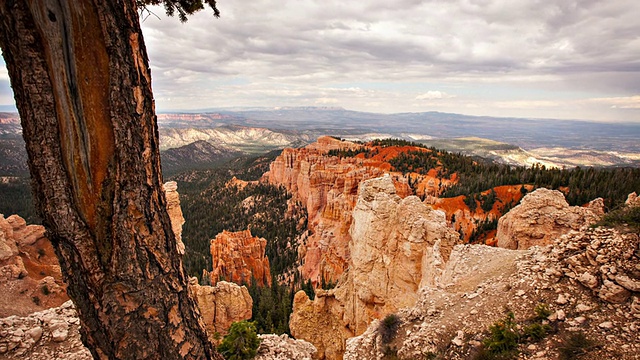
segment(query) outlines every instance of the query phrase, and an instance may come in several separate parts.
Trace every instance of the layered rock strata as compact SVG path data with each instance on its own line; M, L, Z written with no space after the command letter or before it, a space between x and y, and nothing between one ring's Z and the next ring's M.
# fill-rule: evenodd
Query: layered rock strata
M561 235L594 223L598 221L603 213L603 204L602 199L593 200L588 207L569 206L563 195L560 191L541 188L525 196L519 205L515 207L499 219L496 237L497 241L497 246L512 249L526 249L535 245L547 245Z
M208 275L212 284L216 284L218 281L223 280L240 284L250 284L253 280L260 286L270 286L272 281L269 261L265 254L267 239L252 236L250 230L245 231L235 232L224 231L216 236L210 243L210 251L212 258L212 270Z
M402 152L427 150L414 147L388 147L375 149L375 154L368 158L361 154L351 157L328 156L330 150L359 150L363 145L321 136L316 142L302 149L285 149L280 156L273 161L263 179L273 184L284 186L294 196L294 200L299 201L306 207L309 218L308 226L311 233L305 244L300 246L299 254L302 261L301 272L304 279L309 279L318 286L323 280L336 281L349 265L349 230L352 220L351 214L358 196L358 186L362 181L378 177L388 173L392 179L398 195L403 198L412 194L409 182L416 184L418 195L436 195L455 180L438 178L435 168L426 175L412 174L405 175L393 171L388 161Z
M418 298L417 293L419 287L436 282L453 247L458 239L458 234L447 226L444 213L431 209L414 196L409 196L403 199L397 195L392 177L388 176L363 181L360 186L358 200L353 212L353 222L350 229L351 240L349 246L351 257L349 270L343 277L336 288L328 291L316 290L316 300L312 301L302 292L296 294L290 324L292 335L307 340L316 346L320 358L339 359L344 351L345 339L363 332L372 320L394 312L403 307L412 306Z

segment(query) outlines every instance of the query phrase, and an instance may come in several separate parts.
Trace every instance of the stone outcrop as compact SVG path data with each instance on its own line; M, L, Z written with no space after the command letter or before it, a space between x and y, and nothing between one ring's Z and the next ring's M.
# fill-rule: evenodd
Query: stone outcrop
M556 238L572 230L577 230L585 226L590 225L598 221L603 212L601 199L596 199L587 207L569 206L562 193L556 190L541 188L525 196L519 205L515 207L499 219L496 237L498 246L511 249L526 249L535 245L548 245Z
M196 278L191 278L189 288L196 300L198 305L210 339L214 343L218 343L228 332L228 330L233 322L247 320L252 317L252 311L253 301L247 290L246 286L240 286L236 284L222 281L218 282L215 286L202 286L198 284Z
M177 183L174 181L170 181L163 185L167 202L167 211L171 220L172 228L176 238L176 244L179 254L184 255L185 251L185 246L182 240L182 227L185 221L180 205L179 195L177 191Z
M250 230L244 231L234 232L224 231L216 236L210 243L210 251L212 258L212 266L213 270L208 274L212 284L216 284L220 280L230 281L238 284L250 284L253 278L259 286L271 285L272 280L271 277L269 261L265 254L267 239L252 236Z
M317 351L313 345L303 340L296 340L291 338L285 334L281 335L267 334L259 334L258 336L261 341L257 354L254 360L312 360Z
M626 201L625 200L625 205L633 207L638 206L640 206L640 197L635 193L637 192L632 192L634 193L629 194Z
M38 225L27 225L25 220L15 214L5 219L0 213L0 317L11 315L24 315L50 307L58 306L68 300L65 291L60 268L52 247L49 241L44 236L45 231L43 227Z
M454 249L440 279L435 285L421 288L419 299L414 307L403 309L397 312L400 325L394 337L388 343L382 340L379 321L374 321L362 335L347 340L344 360L381 360L389 349L395 349L399 358L415 359L420 358L466 359L478 353L489 326L504 318L506 308L515 315L515 321L524 327L533 317L536 306L541 303L549 307L550 314L545 321L555 330L540 342L523 342L518 348L518 359L554 359L559 357L559 349L569 336L580 332L599 347L585 348L585 358L637 359L640 355L640 295L637 291L640 278L640 236L633 233L622 234L613 229L597 228L570 232L555 239L551 245L541 247L535 246L527 250L512 250L476 245L458 245Z
M71 301L67 301L59 307L36 312L24 317L13 316L0 319L0 357L4 359L27 359L42 360L46 359L75 360L89 360L93 359L88 349L82 344L79 333L80 322L75 309Z
M552 250L552 254L560 266L556 266L557 271L581 284L592 291L594 295L609 303L625 303L633 294L640 295L640 235L631 233L621 234L614 229L599 228L587 231L573 231L561 237Z
M418 287L433 283L437 280L452 249L458 239L458 233L447 227L444 213L431 209L414 196L409 196L403 199L396 194L396 189L390 176L378 178L361 182L357 203L353 212L353 222L350 229L351 239L349 246L351 257L349 270L343 277L336 288L328 291L317 290L313 303L302 291L296 294L290 326L293 336L307 340L316 346L319 358L338 359L343 354L345 338L362 333L373 319L379 318L416 303Z

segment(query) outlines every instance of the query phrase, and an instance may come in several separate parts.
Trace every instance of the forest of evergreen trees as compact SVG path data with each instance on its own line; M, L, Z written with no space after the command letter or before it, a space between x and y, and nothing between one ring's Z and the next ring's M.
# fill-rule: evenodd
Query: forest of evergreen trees
M36 213L31 190L30 183L28 178L15 178L14 181L4 183L0 182L0 214L4 214L5 217L15 214L17 214L24 218L28 224L40 224L41 220Z
M602 197L609 209L615 208L625 201L628 193L640 191L640 168L613 167L609 168L579 167L566 169L548 168L537 164L531 167L517 166L501 164L425 146L421 144L397 139L386 139L370 142L374 146L414 146L426 149L402 153L389 161L396 171L405 173L414 172L425 174L431 169L438 168L440 177L449 177L456 172L459 182L443 191L442 197L468 196L470 205L472 197L478 198L479 193L502 185L530 184L535 188L542 187L553 189L566 189L565 197L570 205L583 205L598 197Z

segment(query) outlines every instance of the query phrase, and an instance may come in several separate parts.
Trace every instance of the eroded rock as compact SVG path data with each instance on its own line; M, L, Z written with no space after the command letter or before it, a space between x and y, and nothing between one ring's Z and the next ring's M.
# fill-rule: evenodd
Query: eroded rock
M603 213L602 208L598 208L602 201L594 201L587 207L569 206L562 193L556 190L541 188L525 196L519 204L498 220L497 241L497 246L512 249L526 249L535 245L541 246L550 244L559 236L573 230L578 230L583 227L595 223Z

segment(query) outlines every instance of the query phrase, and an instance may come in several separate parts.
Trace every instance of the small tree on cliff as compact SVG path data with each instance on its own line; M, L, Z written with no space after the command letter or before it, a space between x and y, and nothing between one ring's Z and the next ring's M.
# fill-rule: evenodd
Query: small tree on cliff
M0 42L20 115L28 154L33 191L38 210L60 262L70 296L76 305L81 320L83 341L97 359L203 359L220 358L208 341L195 302L188 294L187 279L167 214L160 170L158 135L147 55L140 28L137 10L139 5L163 3L168 14L177 13L182 19L208 4L218 14L214 0L84 0L62 1L34 0L0 0Z

